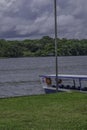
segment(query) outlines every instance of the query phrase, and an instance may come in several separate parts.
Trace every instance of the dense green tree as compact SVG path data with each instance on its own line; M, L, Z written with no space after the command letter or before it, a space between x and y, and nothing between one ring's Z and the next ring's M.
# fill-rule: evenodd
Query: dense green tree
M0 42L0 57L17 57L34 56L54 56L55 54L55 44L54 39L48 36L45 36L40 39L36 39L30 40L32 39L28 39L21 41L16 41L18 40L12 41L1 39ZM57 41L57 45L58 49L57 47L58 55L61 56L70 56L74 55L72 56L83 55L87 55L87 39L77 40L79 39L64 39L66 38L59 39L58 37Z
M17 45L19 44L13 43L15 44L11 44L7 43L7 46L4 51L4 57L19 57L23 56L22 48L19 46Z

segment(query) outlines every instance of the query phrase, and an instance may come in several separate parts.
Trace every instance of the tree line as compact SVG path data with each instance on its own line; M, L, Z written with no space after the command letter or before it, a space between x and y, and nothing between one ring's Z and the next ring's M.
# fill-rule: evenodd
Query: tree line
M40 39L36 39L30 40L32 39L27 39L20 41L16 40L12 41L3 39L0 40L0 57L22 57L39 56L54 56L55 54L55 42L54 38L52 38L48 36L45 36ZM57 51L59 56L72 56L87 55L87 39L77 40L79 39L64 39L66 38L59 39L58 37L57 42Z

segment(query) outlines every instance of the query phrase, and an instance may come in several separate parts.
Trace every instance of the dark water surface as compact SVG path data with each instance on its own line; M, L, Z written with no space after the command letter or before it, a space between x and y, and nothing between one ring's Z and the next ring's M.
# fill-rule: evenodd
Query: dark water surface
M40 83L39 79L39 75L42 74L55 74L55 57L35 57L31 58L16 58L0 59L0 97L6 97L15 96L28 95L39 94L43 94L44 92ZM58 72L61 74L80 74L87 75L87 56L71 56L69 57L58 57Z

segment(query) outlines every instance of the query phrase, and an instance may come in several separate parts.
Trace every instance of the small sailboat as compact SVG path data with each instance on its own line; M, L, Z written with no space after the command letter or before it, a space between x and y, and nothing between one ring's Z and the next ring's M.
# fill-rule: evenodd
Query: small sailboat
M38 76L40 77L40 80L44 90L45 90L46 93L53 93L63 91L68 91L75 90L86 91L87 93L87 86L86 88L87 80L87 75L72 75L58 74L58 61L57 57L58 59L57 54L57 11L56 4L56 0L54 0L54 15L55 31L55 68L56 74L54 75L42 75ZM82 82L82 81L86 82L84 84L85 87L83 87Z

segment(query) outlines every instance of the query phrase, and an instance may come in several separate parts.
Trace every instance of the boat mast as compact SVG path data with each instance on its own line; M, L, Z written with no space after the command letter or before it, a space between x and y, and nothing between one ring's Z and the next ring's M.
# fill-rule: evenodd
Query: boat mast
M54 0L54 15L55 29L55 61L56 75L56 91L58 91L58 65L57 52L57 12L56 3L57 5L56 0Z

